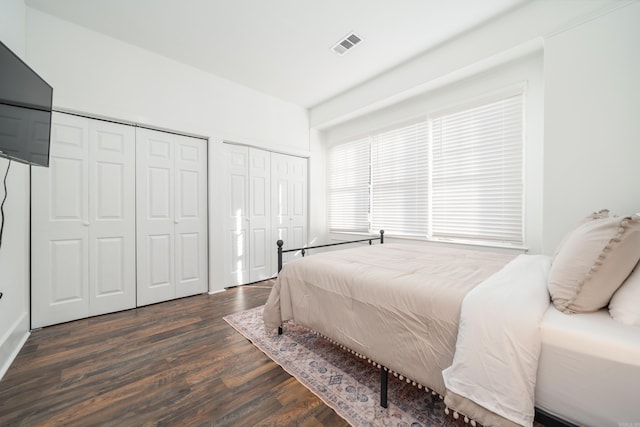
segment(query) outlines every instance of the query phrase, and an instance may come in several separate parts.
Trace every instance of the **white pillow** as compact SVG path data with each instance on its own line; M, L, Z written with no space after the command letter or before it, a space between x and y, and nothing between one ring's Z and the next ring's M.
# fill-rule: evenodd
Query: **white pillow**
M616 320L624 324L635 326L640 326L640 264L638 264L633 271L618 290L614 294L609 304L609 311L611 316Z

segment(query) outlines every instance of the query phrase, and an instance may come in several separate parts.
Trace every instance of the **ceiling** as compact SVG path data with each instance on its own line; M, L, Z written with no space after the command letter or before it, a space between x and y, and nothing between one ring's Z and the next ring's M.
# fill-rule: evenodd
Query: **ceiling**
M28 6L235 82L281 99L310 108L383 72L528 0L122 0L25 0ZM364 40L342 57L334 53L331 47L350 32L354 32Z

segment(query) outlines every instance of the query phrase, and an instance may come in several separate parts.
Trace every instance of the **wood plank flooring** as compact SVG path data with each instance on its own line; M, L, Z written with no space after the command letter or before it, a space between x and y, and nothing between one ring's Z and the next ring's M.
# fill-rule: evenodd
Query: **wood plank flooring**
M222 316L264 304L270 290L268 282L235 288L213 295L201 295L35 330L0 383L0 426L183 426L343 426L348 424L331 409L226 323Z

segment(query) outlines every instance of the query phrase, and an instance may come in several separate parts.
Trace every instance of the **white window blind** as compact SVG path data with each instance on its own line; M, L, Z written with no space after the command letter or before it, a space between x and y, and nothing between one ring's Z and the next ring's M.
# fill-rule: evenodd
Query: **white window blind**
M367 232L369 228L369 200L370 150L369 137L333 147L329 152L328 202L329 206L328 216L329 228L335 231L354 231Z
M383 229L389 234L427 237L428 149L428 125L425 121L378 134L373 138L372 149L371 182L371 229L376 230Z
M523 243L523 96L519 94L496 101L432 118L431 236L436 237L519 243Z

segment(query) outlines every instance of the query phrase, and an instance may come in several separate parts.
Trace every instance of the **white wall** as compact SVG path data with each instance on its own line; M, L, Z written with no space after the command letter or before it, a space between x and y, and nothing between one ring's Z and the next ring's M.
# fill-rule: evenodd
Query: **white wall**
M0 304L0 377L1 379L29 335L29 188L29 167L21 163L11 162L7 183L7 198L4 208L5 216L3 240L0 249L0 290L3 294ZM23 0L0 0L0 40L24 60L25 56L25 6ZM9 161L0 158L0 179L3 179ZM4 194L4 188L0 184L0 201Z
M545 44L545 157L544 182L544 240L545 252L551 253L564 233L588 213L608 207L614 214L626 215L640 211L640 3L636 3L549 38Z
M222 141L231 141L292 154L310 157L310 170L318 170L314 166L317 156L310 154L307 111L302 108L106 36L27 7L27 52L30 62L54 88L54 107L67 109L202 136L209 139L210 255L210 290L215 291L223 288L223 237L221 203L224 197L222 181L223 161Z

